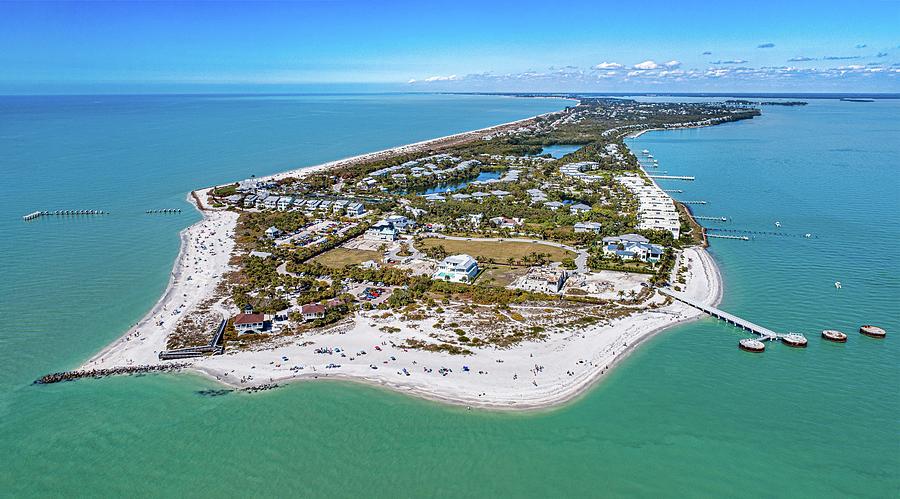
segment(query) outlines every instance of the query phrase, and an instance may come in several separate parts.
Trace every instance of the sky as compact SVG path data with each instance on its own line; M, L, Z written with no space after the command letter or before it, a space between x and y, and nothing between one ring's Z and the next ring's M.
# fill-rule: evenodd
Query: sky
M714 2L677 1L501 2L383 2L369 1L221 2L0 2L0 93L76 93L229 89L345 91L712 92L900 92L900 1L794 1Z

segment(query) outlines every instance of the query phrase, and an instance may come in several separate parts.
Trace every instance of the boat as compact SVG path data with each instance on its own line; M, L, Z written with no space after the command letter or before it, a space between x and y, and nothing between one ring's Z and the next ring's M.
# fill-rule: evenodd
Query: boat
M843 343L847 341L847 335L841 331L833 330L823 330L821 334L822 338L827 340L835 342Z
M834 284L835 288L840 289L842 288L842 285L840 281L836 281Z
M807 346L808 342L805 336L801 334L797 333L789 333L781 338L782 343L792 347L803 348Z
M775 224L776 227L781 227L781 225L780 221L776 221Z
M759 353L765 351L765 344L761 341L751 338L746 338L739 341L739 348L742 350L755 353Z
M864 325L860 327L859 332L864 335L875 338L886 338L886 331L882 328L877 326L871 325Z

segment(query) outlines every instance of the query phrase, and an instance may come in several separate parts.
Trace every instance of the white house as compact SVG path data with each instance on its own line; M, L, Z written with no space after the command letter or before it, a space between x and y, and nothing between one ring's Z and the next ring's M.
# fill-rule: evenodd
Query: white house
M283 196L278 199L277 204L277 209L280 211L285 211L290 208L293 201L293 198L290 196Z
M242 334L261 331L265 330L265 318L264 314L243 313L236 316L233 321L234 328L238 334Z
M264 199L263 206L267 209L276 209L280 197L276 196L270 196Z
M364 214L365 210L363 204L356 202L348 204L345 211L347 216L358 216Z
M250 195L245 198L243 204L244 208L251 208L255 207L257 199L257 195Z
M571 213L578 214L588 212L591 210L591 207L587 205L582 203L578 203L569 207Z
M564 204L560 202L556 201L552 201L548 202L546 202L542 205L552 211L555 211L564 206Z
M415 226L415 222L409 219L405 216L399 215L391 215L385 220L392 224L394 228L398 230L398 231L407 232Z
M574 232L578 233L591 232L598 233L602 230L602 225L598 222L579 222L574 224Z
M662 246L650 244L648 239L638 234L627 234L619 236L612 236L603 238L603 251L604 255L614 255L626 260L637 260L645 262L658 262L662 255L664 250Z
M267 229L266 229L265 233L266 237L270 239L274 239L281 235L282 231L276 227L272 226Z
M479 268L476 260L467 254L459 254L446 257L443 261L438 264L437 271L432 275L433 279L445 280L447 281L469 283L478 275Z
M397 239L399 232L392 223L386 220L382 220L372 225L364 234L364 239L376 241L393 241Z

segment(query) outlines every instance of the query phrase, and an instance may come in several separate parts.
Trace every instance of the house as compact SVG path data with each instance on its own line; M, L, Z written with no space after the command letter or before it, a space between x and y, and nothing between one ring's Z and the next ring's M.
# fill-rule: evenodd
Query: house
M415 226L415 222L409 219L405 216L399 215L391 215L385 220L393 225L396 230L403 232L407 232Z
M280 197L276 196L268 196L263 203L264 208L269 209L276 209L279 201Z
M528 291L552 294L558 293L562 288L569 274L564 270L545 267L543 268L532 268L527 275L522 277L515 287Z
M341 213L345 212L349 202L348 200L336 200L332 205L332 213Z
M257 199L258 199L256 195L250 195L245 198L243 203L243 207L246 208L252 208L256 206Z
M321 204L321 200L316 199L312 199L312 200L307 201L305 208L306 208L306 211L312 211L317 210L320 204Z
M262 193L258 191L256 197L257 197L255 207L259 209L263 208L265 207L265 203L266 199L270 196L266 193Z
M429 202L445 202L446 198L445 197L438 194L432 194L424 196L424 199Z
M277 204L277 209L280 211L285 211L291 207L293 200L292 196L283 196L278 199Z
M265 230L265 236L270 239L274 239L278 237L282 234L282 231L276 227L272 226Z
M239 335L242 334L254 332L260 332L266 329L266 322L264 314L246 313L241 313L234 317L233 324L236 331Z
M359 265L364 269L377 269L379 268L379 264L374 260L368 260L363 262Z
M267 259L271 257L272 257L272 253L268 252L255 251L251 251L248 256L255 257L262 259Z
M354 202L347 205L345 212L347 216L359 216L365 213L365 210L363 204L358 202Z
M616 256L624 260L636 260L653 263L658 262L662 255L664 250L662 246L651 244L647 238L637 234L627 234L619 236L612 236L603 238L603 255Z
M472 198L472 196L467 194L459 193L455 193L457 194L452 194L451 197L453 200L460 201L468 200Z
M301 307L301 313L303 317L304 321L312 321L312 320L324 318L326 310L325 306L321 304L306 304Z
M591 232L598 233L601 231L602 225L598 222L579 222L574 224L574 232L578 233Z
M479 268L476 260L470 256L465 254L459 254L446 257L446 258L438 264L437 271L432 275L433 279L455 282L469 283L478 275Z
M225 203L232 205L237 205L241 204L242 198L242 196L238 194L233 194L235 195L231 195L224 198Z
M550 202L546 202L542 205L552 211L555 211L564 206L564 204L560 202L556 201L552 201Z
M393 241L397 239L399 232L392 223L386 220L382 220L372 225L364 234L364 239L376 241Z
M485 192L479 191L478 192L474 192L471 196L475 199L479 201L483 201L486 198L490 196L491 195Z
M328 200L323 200L319 206L318 208L320 211L327 212L331 210L332 205L332 201Z
M511 229L516 227L522 224L523 219L519 218L495 217L488 220L492 223L492 224L500 228Z
M494 190L490 191L490 194L499 198L504 198L510 194L509 192L501 190Z
M591 206L581 203L570 205L569 209L572 214L576 214L585 213L591 211Z

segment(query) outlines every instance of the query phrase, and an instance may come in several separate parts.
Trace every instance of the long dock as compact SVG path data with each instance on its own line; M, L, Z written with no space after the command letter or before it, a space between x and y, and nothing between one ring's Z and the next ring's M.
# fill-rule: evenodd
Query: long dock
M671 180L679 180L694 181L696 177L692 176L688 176L666 175L649 175L647 176L654 179Z
M709 203L708 202L704 200L693 200L683 201L679 200L680 204L684 204L705 205Z
M734 236L730 235L712 234L706 234L706 237L711 238L725 239L738 240L742 240L746 241L751 239L747 236Z
M662 294L673 298L700 310L715 318L758 335L760 340L765 341L775 340L779 339L781 335L771 330L711 306L705 305L694 300L681 293L674 292L664 288L658 288L658 291Z
M694 216L693 218L697 220L705 220L714 221L727 222L728 218L724 217L704 216Z
M23 220L27 221L46 216L65 216L88 215L105 215L110 213L102 210L55 210L53 211L36 211L23 216Z

